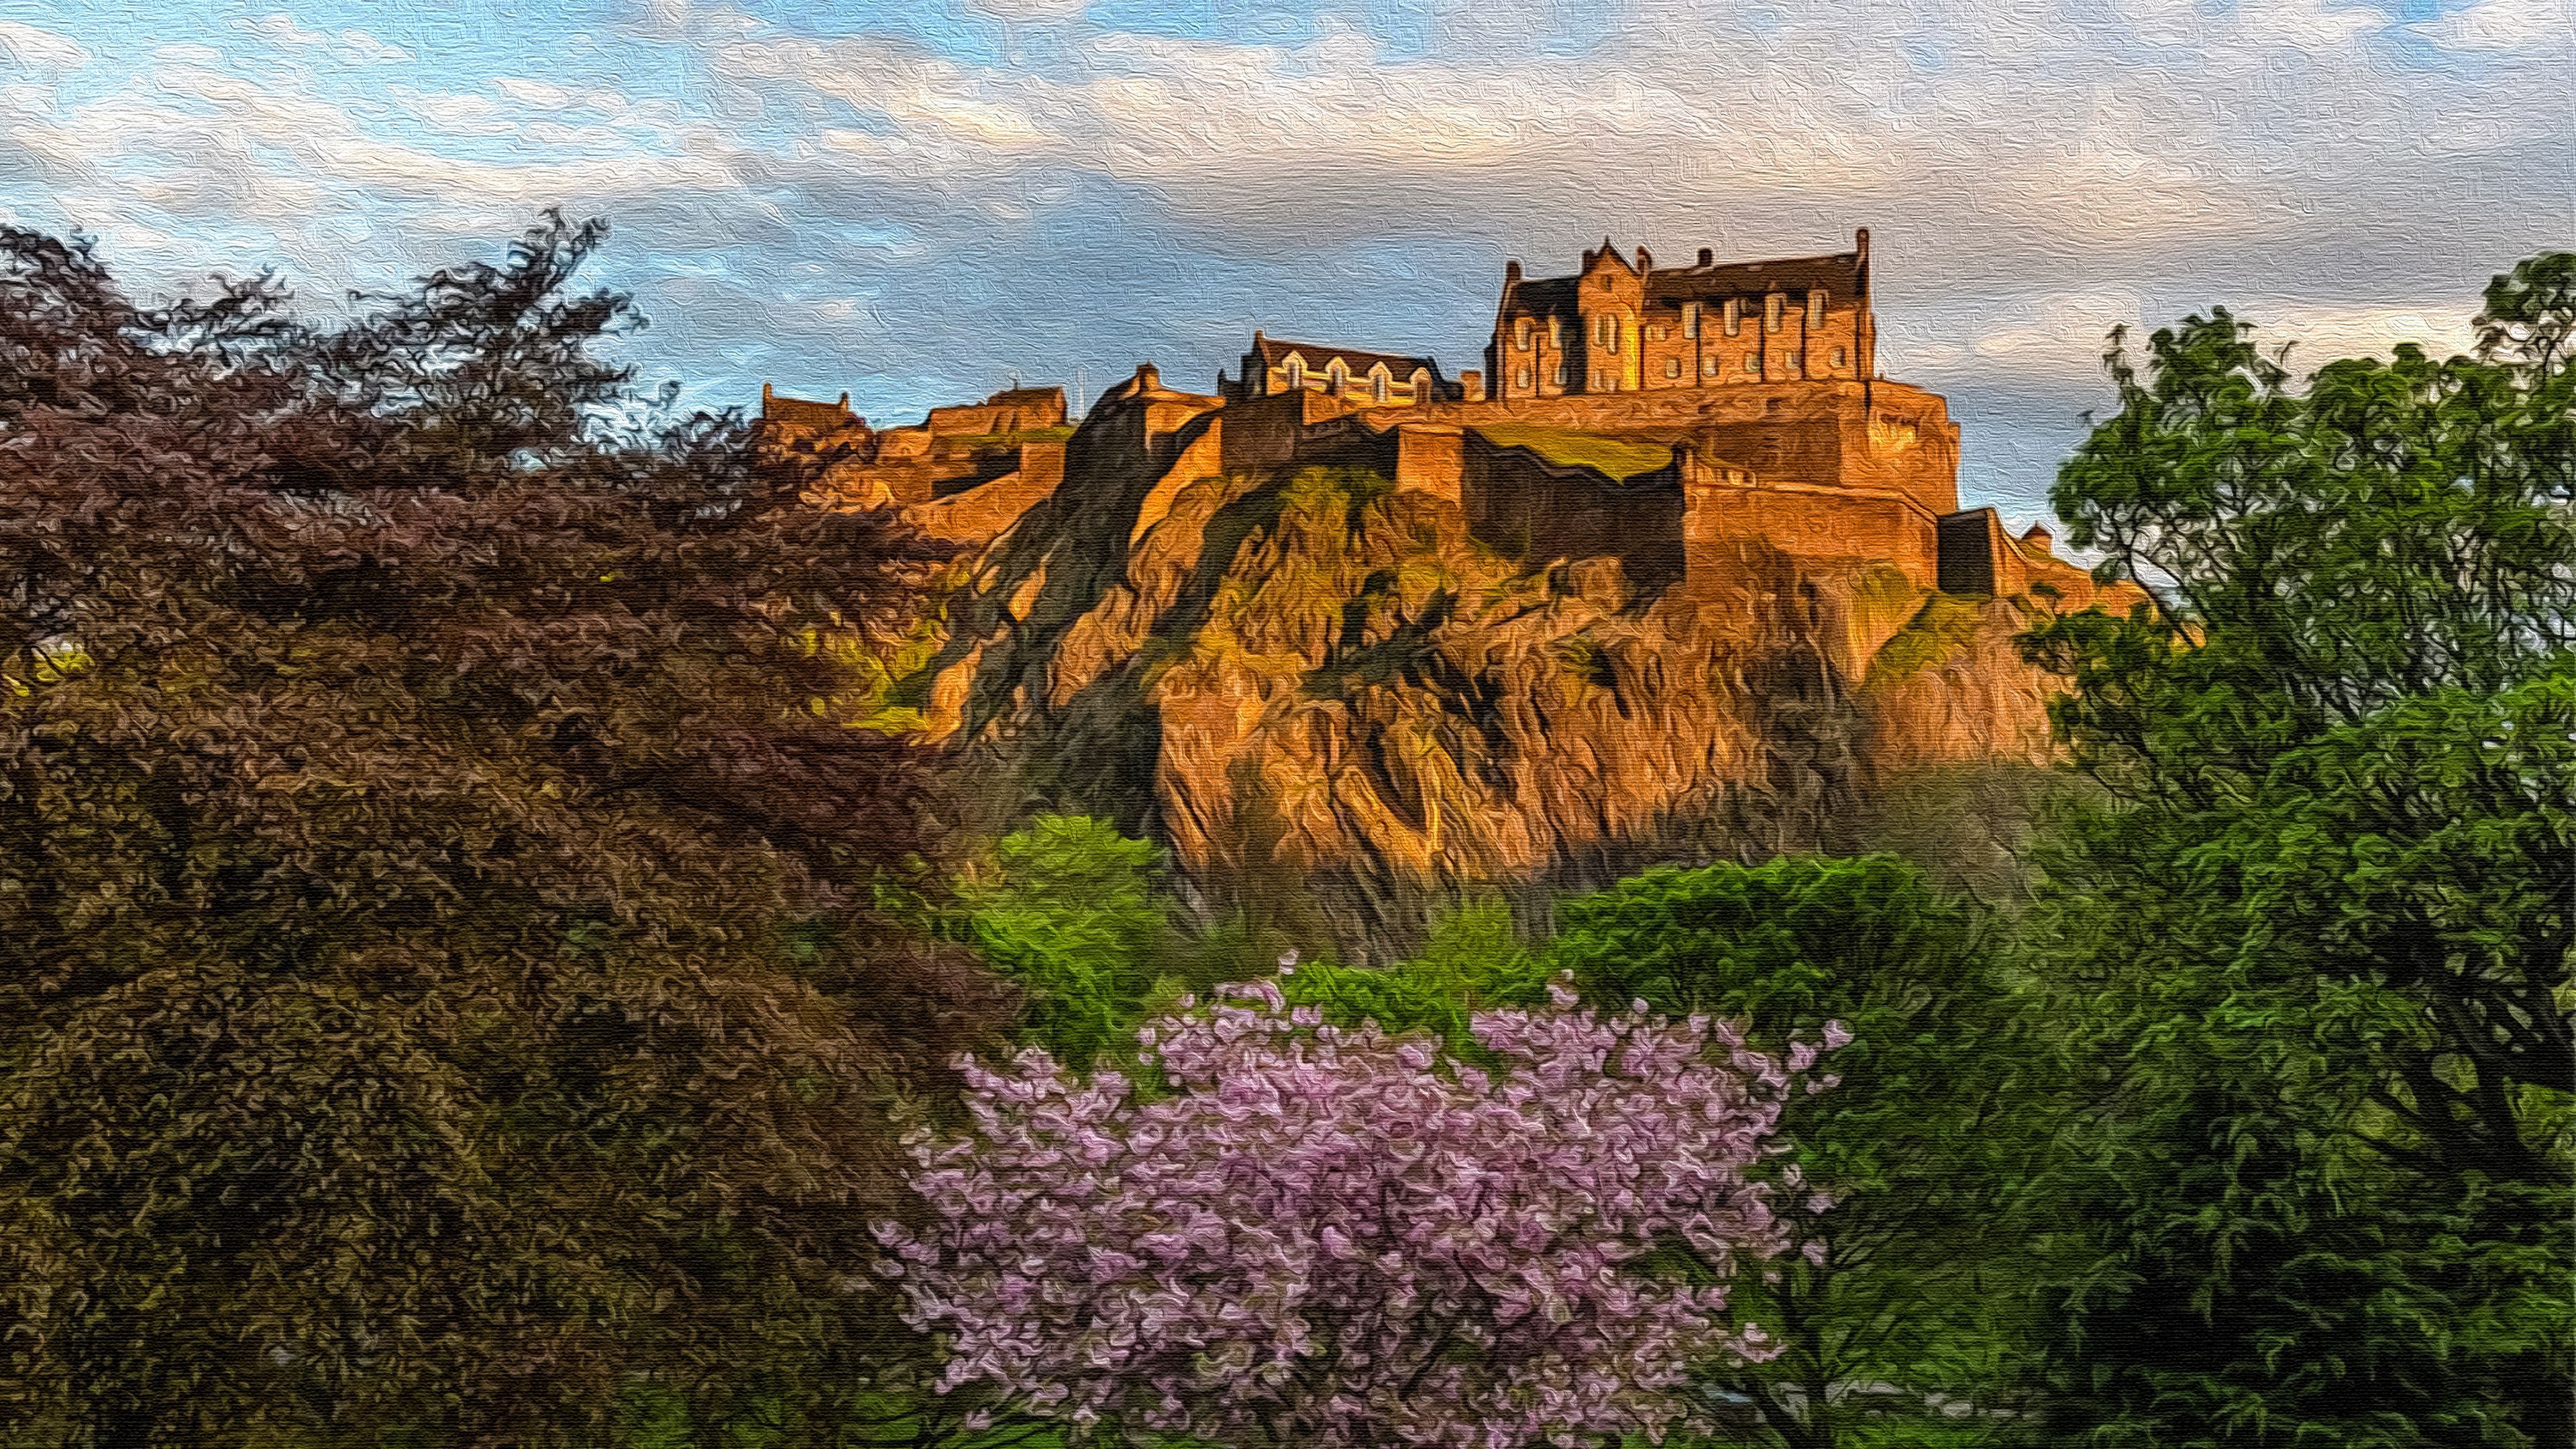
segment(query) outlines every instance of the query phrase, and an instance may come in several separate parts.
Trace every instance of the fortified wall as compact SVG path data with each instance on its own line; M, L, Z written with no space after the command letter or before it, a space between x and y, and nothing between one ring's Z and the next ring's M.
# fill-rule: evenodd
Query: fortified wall
M902 506L929 531L973 545L989 541L1066 484L1068 444L1083 454L1082 477L1121 476L1123 494L1141 485L1133 536L1160 522L1180 490L1207 477L1309 466L1360 467L1457 504L1481 543L1526 560L1616 556L1633 582L1654 590L1714 587L1751 543L1806 561L1891 565L1920 587L1967 595L2041 595L2078 609L2097 601L2088 572L2054 556L2045 529L2010 535L1992 509L1958 507L1959 432L1939 395L1876 376L1867 232L1851 252L1781 261L1658 269L1642 248L1632 264L1605 242L1573 277L1529 280L1509 264L1483 371L1443 378L1434 360L1256 336L1235 379L1219 373L1214 393L1172 390L1150 363L1104 394L1075 429L1061 389L1012 389L975 404L935 409L918 425L874 432L847 407L763 394L763 421L774 437L827 454L826 492L844 506Z

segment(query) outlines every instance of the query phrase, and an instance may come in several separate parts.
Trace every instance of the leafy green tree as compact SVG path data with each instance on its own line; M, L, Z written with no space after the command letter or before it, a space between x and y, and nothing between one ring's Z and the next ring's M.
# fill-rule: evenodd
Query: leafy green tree
M1784 1352L1764 1364L1711 1366L1707 1386L1750 1404L1761 1441L1802 1449L1873 1443L1977 1442L2010 1421L1990 1391L2016 1331L2010 1265L2023 1249L2004 1214L2033 1151L2031 1097L2047 1087L2001 1046L2014 1003L1979 915L1892 856L1849 859L1789 857L1752 868L1659 869L1559 907L1559 933L1546 959L1597 999L1740 1020L1755 1043L1817 1038L1838 1021L1851 1037L1826 1063L1841 1082L1790 1103L1781 1132L1795 1146L1792 1213L1799 1235L1828 1243L1822 1261L1792 1260L1769 1280L1746 1284L1739 1310L1782 1340Z
M2071 1060L2092 1086L2055 1183L2088 1228L2058 1285L2050 1345L2060 1427L2108 1444L2570 1445L2576 1330L2568 1293L2576 927L2576 450L2576 255L2528 260L2489 287L2476 357L2331 361L2301 385L2225 311L2153 335L2142 370L2117 338L2109 360L2122 404L2063 469L2053 500L2073 539L2158 595L2128 619L2080 615L2040 628L2029 648L2072 682L2056 720L2076 764L2104 793L2061 824L2030 937L2061 998Z
M1002 993L968 962L897 938L849 884L920 848L921 766L911 748L815 710L848 682L817 635L891 626L938 552L886 513L827 513L799 503L810 473L759 455L738 418L672 417L597 353L632 318L622 298L568 290L602 230L553 220L495 264L447 270L339 325L302 321L265 279L159 309L128 301L84 245L0 229L0 1084L0 1442L68 1446L593 1443L638 1382L806 1434L901 1336L849 1272L868 1247L861 1221L904 1203L880 1096L988 1031Z

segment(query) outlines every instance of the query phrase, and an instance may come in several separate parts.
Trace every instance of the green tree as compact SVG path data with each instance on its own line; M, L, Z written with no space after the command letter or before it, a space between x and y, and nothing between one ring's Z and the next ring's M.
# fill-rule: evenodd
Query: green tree
M2576 868L2576 408L2567 342L2576 324L2576 255L2527 260L2488 289L2477 357L2333 361L2301 385L2224 310L2152 336L2142 371L2118 338L2108 361L2122 404L2064 468L2053 499L2073 539L2158 595L2128 619L2080 615L2038 629L2028 646L2073 684L2055 719L2076 764L2104 793L2062 821L2032 922L2034 953L2058 987L2071 1062L2091 1085L2054 1181L2086 1230L2060 1278L2050 1345L2060 1427L2110 1444L2570 1444L2576 1321L2569 1308L2571 984Z
M1752 868L1655 869L1604 892L1562 903L1549 966L1572 971L1589 997L1740 1020L1756 1045L1817 1037L1838 1020L1852 1036L1826 1063L1840 1084L1792 1102L1781 1132L1796 1147L1789 1205L1803 1235L1828 1242L1822 1262L1799 1261L1744 1286L1740 1311L1782 1339L1783 1353L1766 1363L1710 1369L1708 1386L1750 1403L1762 1441L1802 1449L1852 1444L1977 1442L2011 1421L1990 1391L2015 1332L2010 1265L2023 1249L2003 1213L2033 1151L2031 1096L2046 1089L2001 1047L2013 1002L1978 914L1929 886L1917 869L1887 855L1848 859L1789 857Z
M879 1295L851 1289L866 1217L904 1202L881 1096L987 1031L1002 992L969 962L896 938L850 885L919 847L921 768L910 748L815 710L848 682L817 637L892 625L937 551L885 513L827 513L799 503L808 473L757 454L738 418L673 417L596 354L632 318L622 298L568 290L602 230L553 220L496 264L446 270L342 325L301 321L265 280L157 310L128 301L84 245L0 230L0 1040L0 1441L35 1446L595 1443L632 1384L810 1429L892 1344Z

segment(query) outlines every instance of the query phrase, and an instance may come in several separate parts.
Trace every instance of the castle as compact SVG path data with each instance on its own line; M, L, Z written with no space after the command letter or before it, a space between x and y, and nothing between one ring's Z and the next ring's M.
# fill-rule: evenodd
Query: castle
M874 431L847 407L763 394L762 422L772 436L834 454L826 487L847 505L900 505L929 531L972 544L991 540L1073 476L1151 476L1135 503L1134 537L1158 523L1178 491L1209 476L1311 465L1358 465L1458 505L1479 541L1532 561L1609 555L1648 588L1684 587L1719 574L1748 542L1806 561L1891 565L1919 587L1963 594L2048 596L2081 608L2097 597L2088 572L2054 556L2044 528L2009 534L1992 508L1958 507L1958 432L1940 396L1877 376L1868 232L1847 253L1757 262L1658 267L1642 246L1630 260L1605 241L1570 277L1532 278L1507 263L1482 368L1445 378L1433 359L1255 335L1232 379L1220 370L1212 393L1172 390L1148 363L1072 424L1061 389L1010 389L977 404L935 409L918 425Z

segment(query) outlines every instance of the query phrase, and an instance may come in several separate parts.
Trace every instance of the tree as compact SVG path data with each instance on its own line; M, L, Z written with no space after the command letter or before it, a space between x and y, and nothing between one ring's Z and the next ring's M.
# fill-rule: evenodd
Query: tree
M1652 870L1608 890L1563 902L1548 965L1571 972L1589 998L1742 1020L1756 1040L1820 1034L1829 1022L1847 1023L1853 1041L1836 1054L1833 1090L1789 1099L1781 1123L1799 1173L1822 1197L1783 1206L1794 1230L1826 1245L1822 1261L1790 1260L1776 1274L1743 1278L1737 1311L1776 1330L1783 1351L1773 1358L1708 1365L1706 1382L1755 1406L1763 1441L1804 1449L1854 1443L1968 1440L1996 1429L1998 1368L2016 1345L2015 1262L2028 1248L2009 1211L2042 1140L2031 1128L2034 1103L2048 1088L2003 1041L2017 1001L1993 963L2003 954L1970 908L1933 890L1914 867L1888 856L1849 859L1788 857L1760 865Z
M2329 362L2302 386L2224 310L2152 336L2142 373L2118 338L2108 360L2122 403L2063 470L2053 499L2075 542L2159 595L2129 619L2077 615L2036 630L2028 646L2074 686L2056 712L2061 738L2105 799L2062 822L2032 939L2063 994L2073 1060L2094 1089L2073 1122L2060 1187L2096 1226L2058 1286L2053 1358L2064 1426L2112 1443L2571 1444L2576 1330L2563 1271L2571 1198L2576 830L2576 394L2567 342L2576 325L2576 255L2526 260L2488 289L2476 358Z
M913 1184L932 1210L925 1227L881 1229L916 1324L947 1344L945 1384L1100 1435L1180 1434L1224 1444L1476 1446L1660 1430L1690 1417L1677 1394L1695 1357L1764 1352L1759 1330L1725 1330L1726 1283L1696 1286L1641 1271L1672 1241L1720 1264L1775 1256L1792 1242L1751 1169L1815 1047L1795 1046L1785 1063L1748 1049L1729 1027L1577 1012L1561 986L1553 1009L1480 1012L1474 1032L1504 1071L1443 1059L1432 1039L1336 1028L1265 980L1150 1025L1139 1037L1171 1092L1139 1103L1125 1074L1102 1071L1083 1083L1035 1048L1001 1068L967 1067L973 1131L952 1141L922 1134Z
M301 321L266 278L156 309L128 301L84 244L0 232L0 941L0 1439L72 1445L589 1442L625 1387L642 1379L791 1416L860 1368L882 1298L844 1291L861 1220L901 1199L880 1097L982 1035L1002 1003L970 965L887 936L864 895L868 878L918 845L920 773L909 748L815 711L846 682L821 638L889 625L936 551L889 516L804 507L805 470L756 449L737 417L680 416L633 394L596 344L635 322L623 298L566 290L603 230L552 219L495 264L443 271L340 326Z

